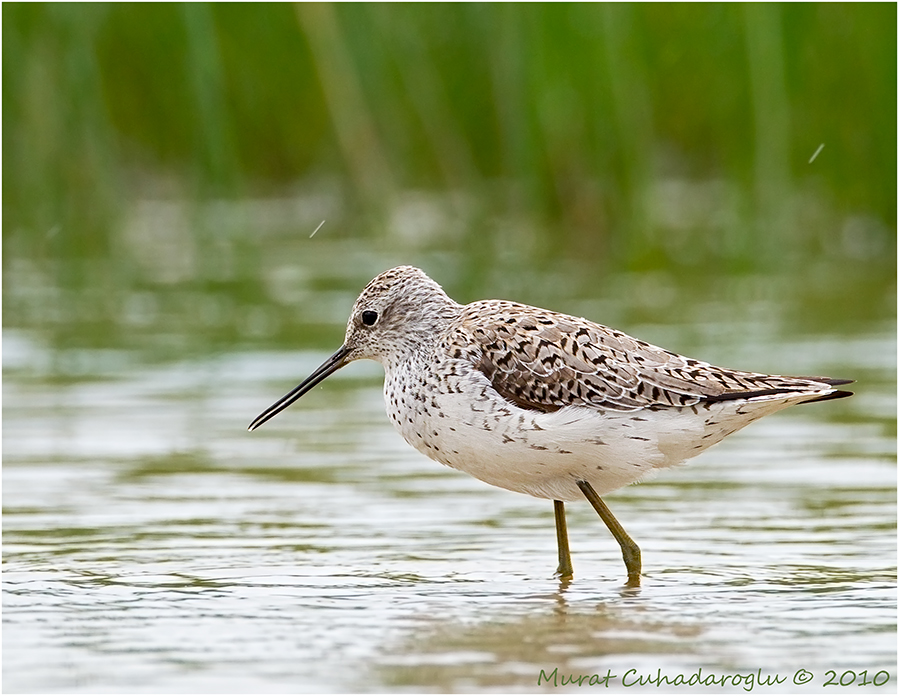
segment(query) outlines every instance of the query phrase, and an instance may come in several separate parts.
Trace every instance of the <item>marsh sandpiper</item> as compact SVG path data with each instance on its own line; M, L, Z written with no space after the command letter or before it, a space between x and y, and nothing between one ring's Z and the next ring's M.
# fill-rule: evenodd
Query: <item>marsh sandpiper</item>
M692 457L753 421L792 405L851 396L833 387L853 381L818 377L790 377L725 369L673 353L586 319L507 301L487 300L460 306L420 269L402 265L378 275L363 290L352 308L343 345L302 383L258 416L248 427L252 431L283 410L331 374L352 361L365 358L380 362L385 370L384 397L389 418L406 441L428 457L498 487L553 501L559 554L558 576L567 579L573 576L563 501L587 498L621 546L630 586L640 585L641 551L599 497Z

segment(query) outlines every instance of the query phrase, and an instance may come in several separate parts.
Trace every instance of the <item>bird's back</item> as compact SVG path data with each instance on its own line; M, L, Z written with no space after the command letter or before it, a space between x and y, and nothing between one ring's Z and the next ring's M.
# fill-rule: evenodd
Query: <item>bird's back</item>
M790 377L722 368L663 349L618 331L581 318L506 301L482 301L467 305L447 333L444 350L451 354L461 350L488 379L500 395L521 407L549 411L573 405L629 412L646 408L694 406L700 403L739 399L783 399L792 403L796 394L805 394L811 400L851 395L832 388L850 381L818 377Z

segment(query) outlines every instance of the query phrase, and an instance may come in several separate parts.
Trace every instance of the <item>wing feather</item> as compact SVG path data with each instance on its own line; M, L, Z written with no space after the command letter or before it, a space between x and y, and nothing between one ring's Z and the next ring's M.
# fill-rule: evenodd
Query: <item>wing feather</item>
M468 304L447 339L450 354L464 355L486 376L500 395L521 407L551 412L571 404L603 409L630 411L651 407L690 406L702 402L806 391L817 392L841 381L824 378L799 378L729 370L679 355L584 319L505 301L486 301Z

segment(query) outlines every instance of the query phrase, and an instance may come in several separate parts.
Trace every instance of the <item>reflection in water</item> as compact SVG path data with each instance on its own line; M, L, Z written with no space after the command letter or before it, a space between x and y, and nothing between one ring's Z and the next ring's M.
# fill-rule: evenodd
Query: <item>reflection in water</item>
M377 365L350 366L262 431L248 435L245 424L275 393L315 367L323 356L316 353L233 353L183 362L148 364L129 351L52 353L28 333L4 331L4 687L7 691L90 690L214 691L534 688L541 669L586 674L614 671L757 670L893 669L895 661L895 480L894 333L875 327L850 342L808 338L778 356L770 325L733 326L711 342L709 358L726 364L785 365L795 372L828 372L860 378L857 397L827 409L803 408L761 421L688 465L611 496L616 515L646 552L646 576L639 592L621 586L620 550L587 504L569 506L569 532L576 579L564 584L554 578L555 539L551 505L490 487L422 458L401 441L384 416ZM641 332L652 339L675 329L670 326ZM675 336L667 344L682 347L689 339Z
M488 689L501 686L518 689L536 686L541 673L548 675L558 669L557 676L605 674L608 666L618 672L617 659L626 655L630 665L646 664L648 656L655 656L654 665L676 668L678 657L694 658L702 628L696 624L659 621L648 608L639 606L618 606L601 603L570 607L561 592L556 595L557 604L553 611L540 610L511 619L495 618L473 624L436 622L418 631L413 640L391 647L388 656L379 661L378 676L385 684L400 687L428 684L439 690L457 690L466 684Z

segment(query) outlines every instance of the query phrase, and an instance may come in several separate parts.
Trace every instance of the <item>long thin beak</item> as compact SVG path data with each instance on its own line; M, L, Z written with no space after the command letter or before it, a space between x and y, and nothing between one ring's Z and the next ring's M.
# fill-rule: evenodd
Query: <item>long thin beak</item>
M305 380L295 388L263 412L249 425L248 430L252 431L288 407L327 377L347 364L346 358L351 350L344 345L339 349L320 366Z

